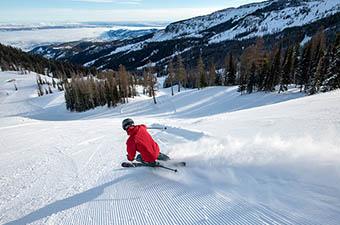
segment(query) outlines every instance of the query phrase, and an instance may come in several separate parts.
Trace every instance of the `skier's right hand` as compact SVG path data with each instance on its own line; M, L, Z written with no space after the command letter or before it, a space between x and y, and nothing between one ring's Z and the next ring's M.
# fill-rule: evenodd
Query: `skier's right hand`
M129 157L127 154L126 156L128 160L128 161L132 161L130 162L134 161L134 159L130 160Z

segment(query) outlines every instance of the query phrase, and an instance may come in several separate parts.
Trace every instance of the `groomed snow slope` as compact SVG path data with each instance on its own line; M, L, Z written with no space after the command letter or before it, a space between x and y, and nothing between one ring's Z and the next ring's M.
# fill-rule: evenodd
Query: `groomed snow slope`
M336 91L308 97L304 97L294 89L284 94L269 94L257 93L240 97L234 88L220 87L185 91L171 98L167 89L162 89L158 98L159 104L153 105L152 100L144 96L137 97L128 104L109 110L104 107L84 113L70 113L65 110L62 92L36 98L35 75L20 75L10 72L0 72L0 224L216 224L339 224L340 218L340 92ZM120 163L125 160L125 145L126 135L121 128L121 120L129 115L138 123L168 125L167 131L150 131L164 153L179 161L185 160L189 165L185 168L180 168L177 174L159 169L142 168L132 169L120 169ZM15 78L19 91L15 92L12 84L5 81Z

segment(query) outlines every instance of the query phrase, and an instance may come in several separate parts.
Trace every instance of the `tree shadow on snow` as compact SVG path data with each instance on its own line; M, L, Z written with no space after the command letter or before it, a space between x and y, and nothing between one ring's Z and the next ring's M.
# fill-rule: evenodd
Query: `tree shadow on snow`
M104 192L104 189L108 187L118 183L128 178L129 175L123 176L111 181L96 187L83 192L64 199L63 200L59 200L50 204L31 213L19 219L7 223L4 225L10 225L27 224L32 223L39 220L52 215L72 208L93 200Z

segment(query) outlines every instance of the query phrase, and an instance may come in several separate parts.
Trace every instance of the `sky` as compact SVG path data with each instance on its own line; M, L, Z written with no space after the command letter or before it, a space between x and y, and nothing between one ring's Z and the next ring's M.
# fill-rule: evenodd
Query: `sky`
M225 8L234 7L254 2L259 2L264 0L0 0L0 23L29 23L58 22L85 22L94 21L117 22L171 22L196 16L203 15Z

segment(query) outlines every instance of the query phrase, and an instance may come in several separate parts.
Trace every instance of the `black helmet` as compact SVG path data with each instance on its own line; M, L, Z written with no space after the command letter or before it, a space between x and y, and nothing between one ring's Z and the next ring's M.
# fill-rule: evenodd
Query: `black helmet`
M126 119L124 119L122 123L122 128L125 130L127 130L128 127L132 125L134 125L134 121L132 119L128 118Z

